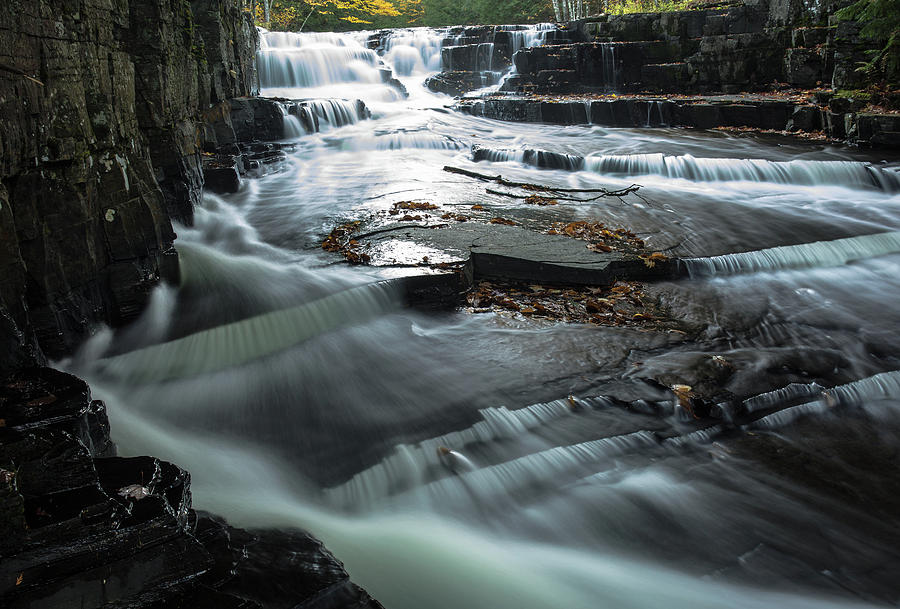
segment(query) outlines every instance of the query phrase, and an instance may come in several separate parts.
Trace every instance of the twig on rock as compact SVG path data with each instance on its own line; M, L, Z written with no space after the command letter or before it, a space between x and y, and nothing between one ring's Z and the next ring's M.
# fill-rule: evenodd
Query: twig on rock
M35 78L28 75L22 71L18 69L2 64L0 64L0 70L21 76L43 87L44 85L42 82Z
M595 200L602 197L616 197L620 198L626 195L637 192L642 186L634 184L620 190L611 190L603 188L564 188L524 182L515 182L507 180L499 175L493 176L446 165L444 171L484 181L495 182L506 187L550 193L601 193L597 196L588 199L557 197L568 200L585 202ZM527 198L523 196L488 189L488 193L517 198Z

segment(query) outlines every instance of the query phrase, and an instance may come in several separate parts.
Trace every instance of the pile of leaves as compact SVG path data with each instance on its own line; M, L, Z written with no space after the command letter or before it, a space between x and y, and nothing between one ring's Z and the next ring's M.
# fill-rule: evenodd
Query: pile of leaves
M506 225L510 226L514 226L519 225L515 221L501 217L495 217L490 219L489 223L492 224Z
M390 216L397 216L403 211L430 211L439 209L439 206L429 202L401 201L394 203L388 213ZM420 214L413 215L409 213L405 213L398 221L422 221L424 217Z
M390 215L397 215L401 210L424 211L437 210L439 206L429 202L403 201L393 203L392 208L389 212Z
M327 251L331 252L340 253L346 260L352 264L368 264L371 260L371 256L363 250L366 249L352 236L359 231L362 221L353 221L336 226L322 243L322 248Z
M654 256L654 262L667 259L661 254L657 253L649 254L646 250L644 241L631 231L624 228L611 228L600 222L577 221L568 223L562 222L553 223L547 233L553 235L562 235L588 242L587 248L598 252L610 252L615 251L642 256Z
M558 205L558 200L553 198L544 197L539 195L532 195L528 196L524 199L524 203L532 205L547 206Z
M470 218L470 216L458 213L450 212L445 212L441 217L441 219L448 220L454 220L460 222L467 222Z
M481 280L477 283L467 296L467 311L471 313L511 313L529 317L572 323L582 323L607 326L661 329L677 329L677 323L667 317L664 311L644 291L644 285L638 282L617 282L607 287L558 287L510 282Z

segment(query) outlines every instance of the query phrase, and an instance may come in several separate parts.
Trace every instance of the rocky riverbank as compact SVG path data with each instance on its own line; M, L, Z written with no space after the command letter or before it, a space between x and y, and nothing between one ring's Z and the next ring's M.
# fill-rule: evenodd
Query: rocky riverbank
M900 133L900 98L895 90L900 74L886 74L888 87L877 99L862 90L866 79L856 68L872 45L859 36L861 24L835 18L836 4L807 11L797 3L751 1L716 9L592 17L544 33L542 43L515 51L506 28L466 28L442 50L442 73L428 80L430 89L458 96L489 85L499 85L499 92L482 99L464 99L457 107L466 112L506 120L629 127L671 126L704 128L729 127L802 133L856 144L895 147ZM501 81L501 72L514 66L512 73Z

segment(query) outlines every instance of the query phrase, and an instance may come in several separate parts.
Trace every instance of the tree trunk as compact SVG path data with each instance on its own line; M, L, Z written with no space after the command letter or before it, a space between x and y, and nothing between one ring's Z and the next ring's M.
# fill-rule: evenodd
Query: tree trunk
M263 0L264 14L264 20L268 26L271 20L270 7L270 0Z
M559 0L552 0L553 8L555 17L557 22L561 21L562 17L560 13L560 7Z

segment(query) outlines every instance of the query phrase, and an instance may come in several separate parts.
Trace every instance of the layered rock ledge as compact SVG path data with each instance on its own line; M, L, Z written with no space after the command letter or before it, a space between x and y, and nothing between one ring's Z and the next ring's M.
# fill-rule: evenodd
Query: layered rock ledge
M15 373L0 384L0 602L11 609L70 606L93 607L252 607L380 608L379 604L351 582L342 565L315 539L303 531L241 530L212 515L192 510L189 474L175 465L152 457L117 457L103 403L92 399L87 384L72 376L49 368L31 368Z
M588 17L544 33L538 43L514 51L506 39L508 26L475 29L445 43L442 55L443 72L428 80L430 89L458 96L494 84L500 89L482 99L464 99L456 108L469 113L504 120L631 127L680 126L702 128L731 127L812 134L857 145L896 147L900 130L900 100L896 89L900 74L885 73L886 90L873 105L871 95L859 90L867 85L866 76L857 69L874 43L860 36L861 23L836 18L837 4L825 3L811 7L792 0L749 0L715 9ZM512 63L513 68L504 79L500 72Z
M828 107L816 101L822 97L809 93L775 95L755 94L665 97L656 95L571 96L565 97L496 95L484 98L464 98L453 106L463 113L505 121L635 128L680 127L705 129L718 128L740 128L810 135L868 145L892 148L900 146L900 114L882 114L844 110L838 103Z

